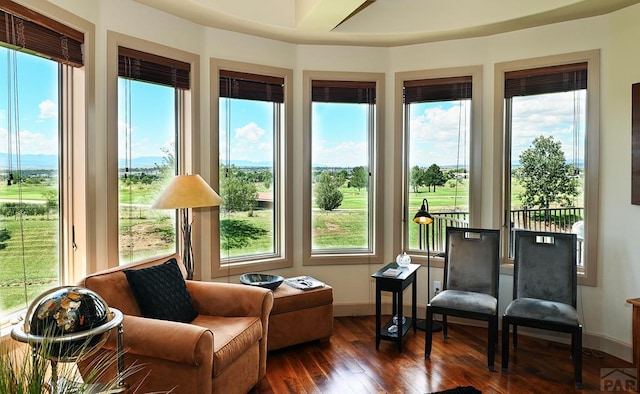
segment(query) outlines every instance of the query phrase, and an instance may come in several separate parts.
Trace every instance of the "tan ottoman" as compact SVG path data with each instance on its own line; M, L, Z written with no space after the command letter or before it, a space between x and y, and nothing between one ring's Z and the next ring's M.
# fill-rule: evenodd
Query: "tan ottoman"
M321 288L309 290L298 290L284 283L274 291L274 302L269 319L268 336L267 346L269 351L314 340L321 340L328 341L333 332L333 297L332 288L327 285Z

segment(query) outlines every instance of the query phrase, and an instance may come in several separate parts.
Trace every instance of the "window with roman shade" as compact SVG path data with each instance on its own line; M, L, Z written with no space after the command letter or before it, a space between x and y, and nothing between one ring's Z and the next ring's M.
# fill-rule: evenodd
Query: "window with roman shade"
M84 33L14 2L2 1L0 5L0 90L6 96L0 102L0 129L6 131L0 135L0 151L4 160L0 165L0 179L3 183L0 193L0 257L2 264L0 275L0 327L4 327L12 314L26 307L43 291L73 280L70 269L75 241L73 227L74 223L72 209L73 199L70 181L73 164L73 130L80 135L84 129L74 121L74 111L83 111L85 101L82 92L73 91L72 80L82 78Z
M502 106L504 113L504 175L503 236L504 254L507 259L513 259L513 240L517 230L530 230L575 233L578 239L578 269L581 284L595 284L598 206L597 201L598 165L598 134L597 115L599 88L599 56L596 50L554 57L497 64L496 69L497 75L502 77Z
M471 180L476 169L471 166L471 136L472 114L473 79L470 74L458 76L411 79L403 80L403 125L405 138L404 195L404 229L403 250L414 251L419 257L427 250L434 254L444 252L445 233L447 226L468 227L471 219L471 206L470 202ZM429 211L434 220L429 226L415 224L412 219L421 207L426 198Z
M309 163L305 171L303 227L304 231L303 248L306 265L325 264L355 264L365 262L381 262L382 251L383 195L380 187L382 176L380 169L381 151L380 147L382 110L384 77L380 74L315 72L305 72L305 99L310 111L305 111L305 153L304 163Z
M119 229L119 251L121 264L174 252L177 250L175 211L167 210L151 210L150 206L172 177L178 173L181 160L178 153L185 134L183 117L187 116L184 106L190 87L190 63L118 45L118 129Z
M243 72L230 69L219 69L219 175L221 196L224 200L220 213L220 255L221 267L246 266L282 261L285 247L281 241L284 235L285 227L283 217L284 189L282 147L279 143L284 138L285 126L284 117L285 105L285 76Z

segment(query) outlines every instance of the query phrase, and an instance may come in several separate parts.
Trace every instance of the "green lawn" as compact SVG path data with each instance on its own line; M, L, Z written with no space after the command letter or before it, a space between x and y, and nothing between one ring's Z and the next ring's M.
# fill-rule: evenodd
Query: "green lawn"
M24 221L23 231L21 231L20 221L10 218L2 217L0 221L0 229L7 229L11 235L10 239L5 242L6 247L0 251L2 266L0 270L0 312L10 311L25 306L23 261L26 268L26 279L29 300L44 290L52 287L58 283L58 267L57 244L58 220L47 220L42 217L27 217ZM22 246L22 234L24 234L24 250Z
M50 186L42 184L35 185L29 184L23 184L21 188L16 185L8 186L4 183L0 183L0 199L18 200L22 193L22 199L28 202L29 200L44 201L45 199L45 192L55 189Z
M24 306L24 295L22 266L24 253L24 263L27 269L28 299L58 283L58 254L57 240L58 222L41 215L26 217L24 221L24 251L22 247L20 223L16 217L0 217L0 230L7 229L12 236L4 249L0 249L0 313ZM342 187L343 199L342 204L336 211L319 211L315 206L313 218L314 248L367 247L367 190ZM161 250L173 250L174 229L172 219L161 212L138 206L131 209L122 209L120 225L130 234L120 238L124 250L131 251L122 257L129 262L157 253ZM409 196L408 216L412 216L419 208L424 198L428 198L430 213L459 211L468 212L468 184L466 179L455 188L447 185L430 192L422 187L417 193L412 191ZM267 234L250 242L246 248L241 249L221 250L221 258L255 254L272 253L274 248L272 231L273 219L271 210L255 210L251 216L246 212L222 213L221 220L230 219L243 220L257 227L267 230ZM120 190L125 201L135 204L150 204L158 187L153 185L136 185L130 188L122 186ZM45 201L44 194L49 188L43 185L23 185L22 200ZM0 199L18 199L18 188L1 185L0 190ZM413 248L418 246L418 225L409 225L409 243ZM513 194L514 207L519 205L517 194L523 189L514 183Z

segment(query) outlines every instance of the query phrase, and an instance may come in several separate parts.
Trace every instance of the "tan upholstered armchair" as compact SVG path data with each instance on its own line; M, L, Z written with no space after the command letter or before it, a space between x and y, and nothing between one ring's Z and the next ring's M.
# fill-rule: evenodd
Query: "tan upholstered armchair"
M123 323L124 332L125 366L138 365L143 367L141 371L126 379L136 392L165 392L170 391L184 393L245 393L258 383L266 372L266 362L268 319L273 303L273 294L270 290L244 285L212 282L184 281L195 310L195 318L188 323L143 317L136 288L132 289L128 270L141 270L149 267L164 268L171 259L175 259L183 278L187 275L178 254L128 265L89 275L78 284L95 291L104 298L108 305L118 309L125 315ZM160 297L167 294L168 284L144 278L150 289ZM112 332L101 352L116 350L116 333ZM80 365L81 374L88 373L89 359ZM91 358L101 356L99 352ZM143 270L133 274L148 272Z

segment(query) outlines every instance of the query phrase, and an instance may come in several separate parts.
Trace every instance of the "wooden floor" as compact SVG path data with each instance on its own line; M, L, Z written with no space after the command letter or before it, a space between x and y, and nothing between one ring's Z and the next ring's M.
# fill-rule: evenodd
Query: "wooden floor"
M373 316L361 317L335 317L334 334L328 344L314 342L270 352L268 356L266 376L251 393L428 393L463 386L473 386L485 393L583 393L600 392L601 368L630 368L631 364L610 355L585 349L583 360L583 390L574 389L573 364L569 357L569 345L519 335L518 350L512 350L508 374L501 373L501 346L497 347L495 372L488 372L486 364L486 329L458 324L449 324L449 337L445 342L441 333L434 333L433 347L430 360L424 360L424 331L418 331L414 334L412 330L404 337L405 343L403 352L399 354L396 343L382 341L378 350L375 349L375 320Z

